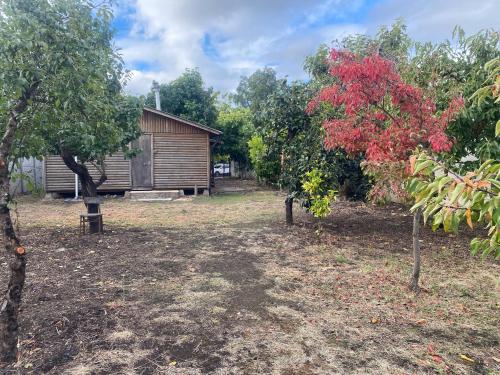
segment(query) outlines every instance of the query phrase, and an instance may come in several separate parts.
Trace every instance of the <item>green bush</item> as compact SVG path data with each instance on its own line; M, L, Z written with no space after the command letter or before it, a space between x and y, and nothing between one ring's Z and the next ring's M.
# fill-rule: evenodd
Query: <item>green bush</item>
M330 190L324 175L320 170L316 168L307 173L302 185L304 191L307 195L309 204L307 209L316 217L320 217L322 218L328 216L331 212L331 204L336 198L337 191L331 189Z

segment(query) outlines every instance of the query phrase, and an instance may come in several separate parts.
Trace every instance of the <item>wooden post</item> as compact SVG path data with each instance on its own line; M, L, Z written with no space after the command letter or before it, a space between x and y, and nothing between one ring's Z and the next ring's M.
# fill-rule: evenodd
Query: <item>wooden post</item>
M418 293L420 289L419 284L420 269L421 259L421 254L419 238L420 236L420 229L422 214L421 208L420 207L414 214L412 239L413 237L413 250L414 262L411 281L410 282L410 289Z
M84 202L87 207L87 212L90 214L95 214L100 213L101 198L97 197L88 197L84 198ZM101 232L102 226L102 219L95 218L89 219L89 233L97 233Z
M288 225L293 225L293 202L294 198L290 196L287 196L286 201L285 199L286 223Z

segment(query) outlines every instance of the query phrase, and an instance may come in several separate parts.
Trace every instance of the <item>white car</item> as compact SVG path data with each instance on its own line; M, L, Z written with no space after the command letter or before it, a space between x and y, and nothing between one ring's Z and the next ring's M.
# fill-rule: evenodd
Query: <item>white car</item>
M229 164L221 163L216 163L218 164L214 164L214 166L213 173L215 177L223 176L229 174L230 172L230 168Z

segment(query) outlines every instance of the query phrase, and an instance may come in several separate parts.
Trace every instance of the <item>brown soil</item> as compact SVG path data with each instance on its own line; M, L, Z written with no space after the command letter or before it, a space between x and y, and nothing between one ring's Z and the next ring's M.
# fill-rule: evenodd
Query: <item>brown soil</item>
M320 225L298 209L294 227L282 225L283 197L270 190L208 198L202 197L167 203L133 203L124 199L108 199L104 205L106 232L102 235L79 236L77 225L79 206L60 202L22 201L18 208L22 238L30 252L27 280L21 314L20 358L15 368L5 369L5 373L42 374L344 374L494 373L499 371L499 263L471 257L468 252L469 232L459 236L423 231L423 292L416 296L406 288L411 266L411 217L403 207L377 208L356 203L337 203L332 216ZM6 267L3 263L0 281L5 285Z

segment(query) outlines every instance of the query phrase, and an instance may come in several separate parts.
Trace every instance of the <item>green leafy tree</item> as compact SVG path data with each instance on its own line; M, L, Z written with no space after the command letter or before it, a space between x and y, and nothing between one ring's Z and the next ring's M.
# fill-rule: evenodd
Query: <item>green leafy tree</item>
M414 177L408 184L407 190L415 197L415 204L412 208L412 212L423 208L424 223L432 217L432 229L436 230L442 226L445 232L453 231L457 234L461 222L466 222L472 229L475 223L485 224L488 229L488 239L475 238L471 243L471 249L474 254L480 253L484 255L493 254L496 258L500 258L500 163L492 159L485 161L476 171L467 172L464 176L452 170L425 152L421 152L416 155L414 166Z
M217 93L210 87L205 89L203 79L198 69L188 69L178 78L168 83L160 84L160 101L162 110L189 120L197 122L209 126L214 126L217 119L217 107L216 109ZM155 108L155 97L152 91L147 96L146 101L146 105Z
M299 198L302 191L302 179L309 167L307 151L311 151L306 144L306 134L310 126L310 119L305 112L307 101L310 96L305 85L298 83L289 84L284 80L279 83L278 88L268 99L264 108L260 114L262 121L267 130L266 135L268 147L276 149L276 153L281 154L280 186L288 192L285 201L286 224L293 224L293 207L294 199Z
M278 89L279 83L276 75L276 71L269 67L258 70L248 77L242 77L242 78L236 90L236 94L232 96L233 101L238 105L250 109L253 115L259 113L269 97L272 94ZM257 126L260 124L254 124Z
M321 44L318 48L315 54L306 57L303 66L304 70L309 74L311 80L311 84L318 90L326 86L333 84L334 80L329 73L330 66L329 61L330 47L326 44Z
M67 167L78 175L82 189L82 196L87 197L97 197L97 188L107 180L105 157L121 150L126 157L133 155L134 151L129 149L130 142L140 136L141 132L139 125L139 120L142 114L142 104L138 98L123 96L120 90L113 91L107 90L100 92L89 90L87 94L92 92L89 99L85 101L85 105L72 108L68 106L63 116L51 127L53 131L45 134L44 138L48 143L49 151L60 155ZM98 171L100 175L96 182L89 172L88 165L93 165ZM97 87L96 82L91 86Z
M268 67L258 70L248 77L242 77L238 86L235 94L230 95L230 99L238 106L249 110L250 118L255 133L251 135L247 142L250 161L256 173L257 179L263 183L272 184L277 184L279 179L280 163L280 159L279 148L273 147L269 147L266 143L263 135L266 131L267 127L266 119L262 116L262 112L270 96L277 90L278 84L278 80L274 69Z
M2 135L0 142L0 220L4 236L5 256L9 263L10 272L9 283L0 308L0 362L13 362L16 358L18 326L18 315L26 269L26 252L12 224L10 212L11 198L9 194L9 164L23 156L43 156L52 148L46 137L56 134L63 124L68 127L72 121L75 127L81 127L82 122L89 123L90 119L85 119L86 114L92 113L92 119L101 118L88 108L98 109L101 97L93 98L94 93L108 92L110 81L117 83L118 76L113 74L118 69L116 56L108 54L111 37L110 26L111 12L107 6L95 6L91 1L77 0L33 0L29 1L0 1L0 123ZM101 114L106 118L116 118L115 108L103 107L112 113ZM104 67L108 67L105 80L101 81Z
M308 84L297 82L288 84L286 80L281 80L276 91L271 94L259 114L262 126L258 130L265 146L266 154L273 156L269 160L279 165L279 173L276 177L281 188L287 192L285 203L286 224L293 224L293 204L295 200L301 200L307 208L312 207L320 191L314 191L314 197L309 196L304 189L304 179L307 173L316 168L320 169L326 185L331 186L336 180L336 173L331 172L336 166L327 164L323 146L323 137L321 123L306 114L306 106L314 93ZM331 188L321 192L323 195L328 194Z
M460 27L456 27L453 33L453 39L440 43L416 43L415 52L410 62L402 74L406 81L412 82L433 95L438 109L445 109L454 96L459 94L466 98L463 111L448 127L447 132L455 141L452 150L446 157L451 163L460 163L459 169L461 173L478 167L482 159L492 158L497 160L500 156L500 149L495 138L495 127L497 119L500 118L500 108L491 101L483 101L478 105L471 97L483 84L487 78L487 72L483 68L487 62L499 56L499 48L500 34L493 30L484 30L468 37ZM469 161L463 161L464 156Z
M495 137L495 128L496 122L500 117L500 107L491 100L485 100L478 103L473 101L472 96L483 84L487 78L487 72L483 67L489 60L500 57L500 35L497 31L486 30L468 37L461 29L457 29L455 33L458 39L458 51L456 46L450 50L453 51L452 60L458 60L460 64L456 70L461 74L460 81L457 85L465 98L470 98L466 103L465 109L457 120L452 123L448 133L456 139L455 147L452 151L452 155L455 160L473 154L480 160L487 158L500 159L500 148ZM472 163L471 167L477 167L480 162ZM464 171L468 169L467 164L460 170Z
M308 196L311 203L309 209L310 212L316 217L322 218L328 216L331 212L331 202L335 200L337 192L328 185L324 186L327 181L323 173L317 168L315 168L305 174L306 176L303 182L302 187Z
M123 62L113 46L112 14L108 7L98 7L97 16L93 16L93 6L87 5L68 9L68 27L74 27L75 36L79 38L78 42L69 41L66 48L78 50L78 59L72 63L78 66L78 79L63 76L66 71L60 71L61 79L67 78L67 84L65 90L55 94L50 98L51 108L45 109L58 114L44 118L34 132L45 143L49 153L60 155L67 167L79 176L83 197L97 197L97 188L107 180L105 157L121 150L129 156L129 143L140 135L139 119L142 114L142 105L138 98L124 96L122 92L122 83L127 79L127 74L123 67ZM87 168L92 164L99 173L98 179L94 179ZM90 225L90 233L98 230L98 223L94 220ZM93 210L97 209L96 205L88 205L89 214Z
M273 185L278 183L279 176L281 167L278 154L275 147L272 148L273 152L271 153L268 146L264 142L263 136L255 133L248 142L249 157L258 181L265 184Z
M362 34L350 35L337 42L337 48L349 50L359 56L368 56L377 54L385 59L395 62L400 68L407 64L410 57L410 53L414 47L414 43L406 32L407 28L402 18L398 18L391 26L381 26L374 37Z
M474 223L485 224L488 229L488 238L476 238L470 243L473 254L481 253L484 255L493 254L496 258L500 258L500 164L498 159L489 159L485 161L476 169L463 174L453 170L449 165L441 162L428 153L420 151L412 158L413 178L407 185L407 190L416 198L412 211L423 210L424 221L432 220L432 227L434 231L442 226L444 230L458 232L460 224L465 221L469 227L473 228ZM483 109L487 102L494 106L500 106L500 75L500 58L496 58L485 64L484 70L487 76L486 85L480 88L472 95L471 100L476 106ZM495 138L497 143L500 136L500 118L496 121Z
M216 146L215 153L220 156L228 156L230 159L239 163L241 168L245 170L249 167L249 156L248 143L252 136L254 130L249 109L240 107L238 108L233 108L226 104L219 109L217 121L215 127L223 132L220 141Z

